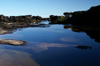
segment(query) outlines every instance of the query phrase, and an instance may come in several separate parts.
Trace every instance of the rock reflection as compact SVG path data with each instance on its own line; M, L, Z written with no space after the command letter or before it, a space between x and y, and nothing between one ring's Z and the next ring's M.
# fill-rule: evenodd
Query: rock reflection
M48 24L35 23L26 23L20 22L22 23L15 22L13 23L0 23L0 34L7 34L12 33L17 30L19 29L20 30L24 28L31 27L50 27L50 25Z
M85 32L90 38L95 39L96 42L100 42L100 27L98 26L74 26L76 25L72 26L74 25L70 26L66 25L65 24L64 29L69 28L71 28L72 31L77 32Z
M0 28L0 35L7 34L9 34L13 32L12 30L7 30Z
M5 22L7 23L4 22L2 23L0 23L0 35L12 33L19 29L20 30L27 27L50 27L50 25L41 23L32 23L20 22L22 23L15 22L9 23ZM15 46L24 45L26 44L26 41L17 40L11 39L0 39L0 44L6 44Z
M90 31L86 31L86 33L90 38L95 39L95 41L100 43L100 30L94 30Z
M0 49L0 66L40 66L40 65L36 63L32 58L31 60L30 54L29 54L25 52L21 52L13 50L10 50L6 49L8 50L4 49Z

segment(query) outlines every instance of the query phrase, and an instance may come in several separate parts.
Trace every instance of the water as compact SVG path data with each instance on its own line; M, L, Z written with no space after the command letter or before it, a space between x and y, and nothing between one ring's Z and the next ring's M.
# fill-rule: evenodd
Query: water
M97 29L92 29L91 31L89 26L89 28L83 27L85 28L79 27L74 27L66 25L54 24L49 25L47 22L44 25L42 24L46 22L41 22L42 25L34 26L9 29L4 29L10 31L7 34L7 32L3 34L0 35L0 39L13 39L27 41L28 43L26 45L22 46L20 46L7 45L1 44L0 47L0 66L100 66L100 43L99 36L100 30L96 28ZM3 31L4 28L2 28Z

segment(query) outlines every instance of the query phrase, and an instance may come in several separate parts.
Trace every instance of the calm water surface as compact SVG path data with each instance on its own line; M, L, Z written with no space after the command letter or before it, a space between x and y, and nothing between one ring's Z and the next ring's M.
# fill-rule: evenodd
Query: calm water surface
M19 28L15 30L16 29L11 29L12 33L8 33L0 35L0 39L13 39L27 41L28 43L26 45L22 46L17 46L7 45L1 44L0 47L0 66L100 66L100 49L99 36L98 36L100 32L99 30L83 30L83 31L75 29L74 28L63 25L56 24L56 25L51 24L53 25L45 24L47 25L40 25L35 27Z

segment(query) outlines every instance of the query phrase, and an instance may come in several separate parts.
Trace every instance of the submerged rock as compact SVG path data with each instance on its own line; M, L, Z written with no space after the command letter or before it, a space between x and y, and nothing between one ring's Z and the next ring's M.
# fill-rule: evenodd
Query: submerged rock
M14 45L18 46L19 45L25 45L26 43L26 41L17 40L7 39L0 39L0 44L5 44Z
M91 49L93 47L87 46L82 46L78 45L80 46L76 46L76 48L81 49Z

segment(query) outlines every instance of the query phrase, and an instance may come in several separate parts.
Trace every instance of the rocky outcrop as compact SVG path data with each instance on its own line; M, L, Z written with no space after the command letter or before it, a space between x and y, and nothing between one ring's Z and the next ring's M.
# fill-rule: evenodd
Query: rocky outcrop
M77 46L74 48L83 49L91 49L93 47L87 46L82 46L84 45L80 46L81 45Z
M9 16L0 15L0 22L40 22L42 19L42 17L38 16L27 15L21 16L13 16L7 17Z
M14 31L8 30L7 30L0 28L0 35L4 34L8 34L13 32Z
M76 17L80 15L82 15L86 13L86 11L76 11L71 14L73 16L71 17Z
M18 40L6 39L0 39L0 44L6 44L18 46L21 45L25 45L27 43L24 41Z
M64 21L63 23L67 23L66 22L71 24L78 25L83 25L87 26L85 25L89 26L91 25L95 26L93 25L98 26L100 25L100 4L99 6L95 6L90 8L89 10L85 11L80 11L74 12L72 13L72 17L71 18Z

